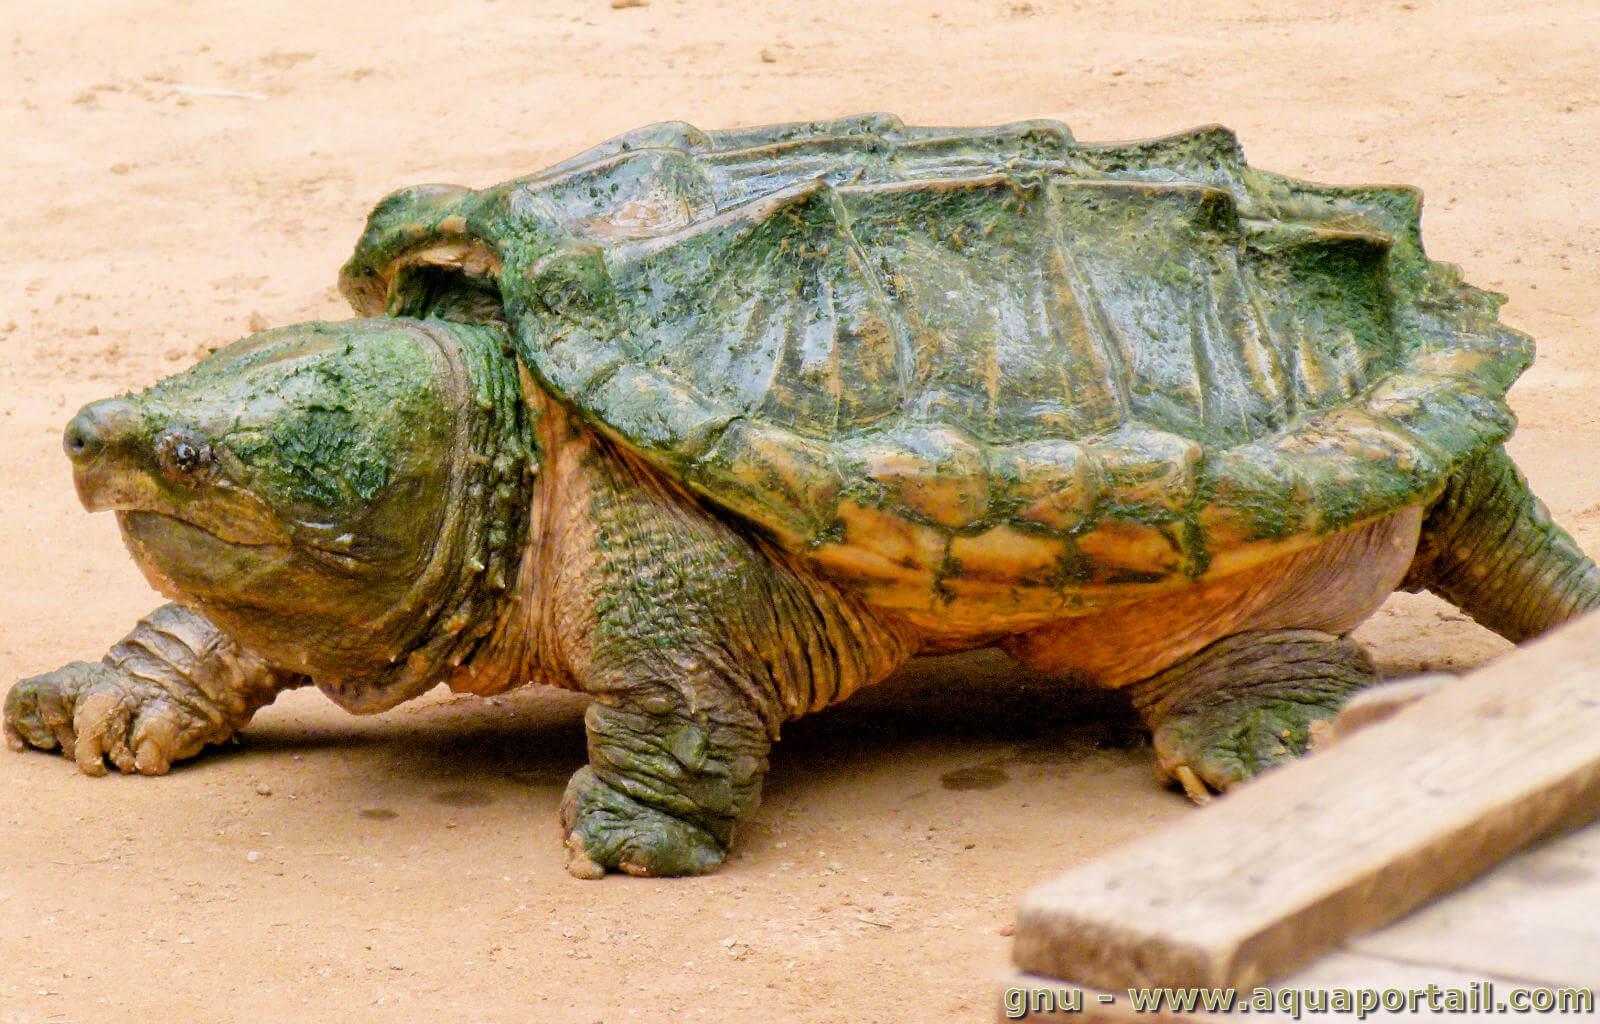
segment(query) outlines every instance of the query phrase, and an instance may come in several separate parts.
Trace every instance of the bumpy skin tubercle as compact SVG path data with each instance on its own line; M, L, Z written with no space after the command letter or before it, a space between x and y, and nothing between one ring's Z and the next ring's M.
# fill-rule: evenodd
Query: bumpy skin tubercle
M305 684L305 678L275 670L228 638L203 617L179 605L168 604L143 619L98 663L76 662L17 683L5 701L4 732L11 748L61 749L87 775L104 775L107 760L123 773L163 775L174 762L195 756L207 746L228 741L284 689Z

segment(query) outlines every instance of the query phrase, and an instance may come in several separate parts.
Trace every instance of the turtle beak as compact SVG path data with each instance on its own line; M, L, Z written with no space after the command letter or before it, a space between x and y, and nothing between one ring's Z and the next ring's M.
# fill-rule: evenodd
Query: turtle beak
M63 438L63 448L72 464L76 489L83 505L90 512L126 507L130 495L126 494L127 466L141 424L137 408L128 398L111 398L91 403L79 411L67 425Z

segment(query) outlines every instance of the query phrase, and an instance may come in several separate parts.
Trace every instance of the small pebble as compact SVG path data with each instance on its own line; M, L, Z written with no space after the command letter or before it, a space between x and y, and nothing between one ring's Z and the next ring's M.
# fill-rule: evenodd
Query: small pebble
M264 782L258 782L254 787L257 794L264 797L272 795L273 790L270 785Z
M246 860L250 863L257 863L261 861L263 857L263 852L251 850L246 855Z

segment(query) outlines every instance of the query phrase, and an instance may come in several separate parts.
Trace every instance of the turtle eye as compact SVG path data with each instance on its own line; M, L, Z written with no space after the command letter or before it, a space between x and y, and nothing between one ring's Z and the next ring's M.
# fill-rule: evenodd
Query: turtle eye
M214 457L209 445L185 431L171 430L161 435L156 444L158 462L169 477L193 480L206 477L214 465Z

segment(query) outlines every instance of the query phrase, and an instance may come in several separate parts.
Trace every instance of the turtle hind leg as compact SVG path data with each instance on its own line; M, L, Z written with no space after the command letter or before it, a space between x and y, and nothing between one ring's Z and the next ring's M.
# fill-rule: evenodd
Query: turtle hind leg
M1307 751L1316 723L1333 718L1352 694L1378 681L1378 674L1365 650L1352 639L1306 628L1241 632L1217 641L1192 656L1131 688L1133 700L1152 731L1160 769L1179 782L1194 801L1204 803L1212 789L1219 792Z
M1600 605L1600 568L1583 553L1571 536L1551 519L1543 503L1530 491L1526 479L1499 446L1458 469L1426 517L1415 559L1401 588L1409 591L1426 589L1448 600L1483 625L1514 642L1526 640Z

